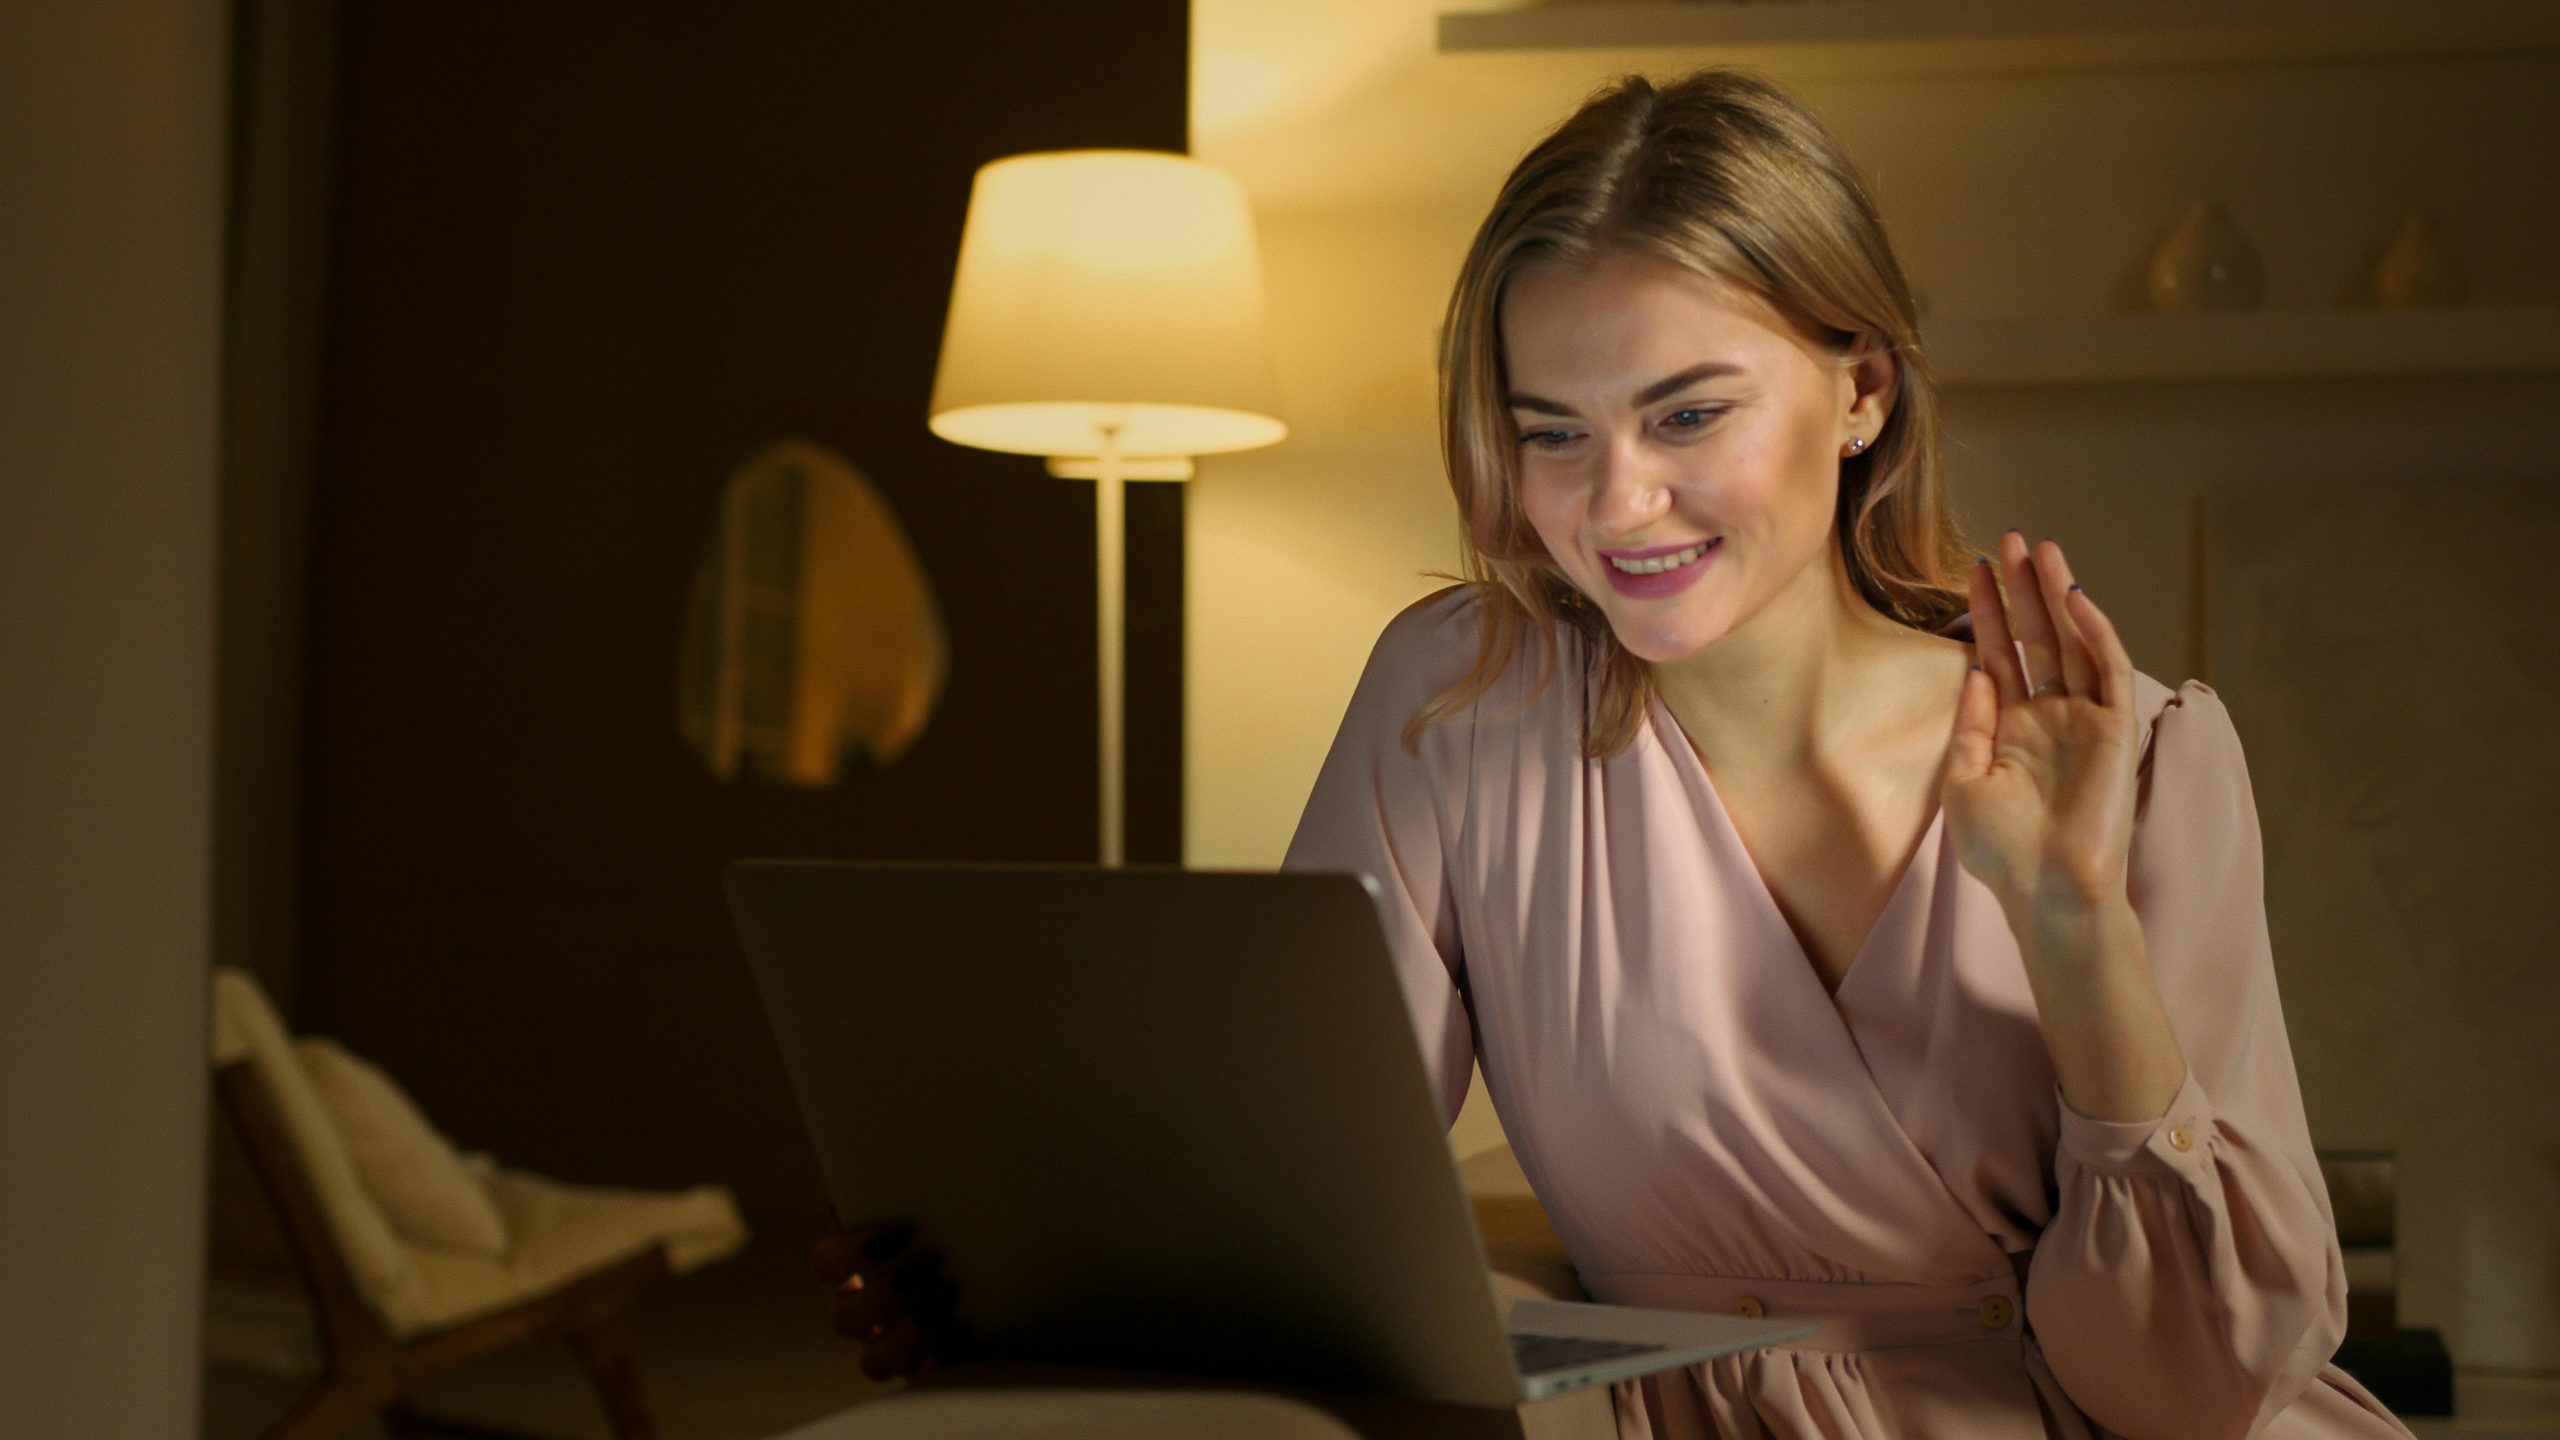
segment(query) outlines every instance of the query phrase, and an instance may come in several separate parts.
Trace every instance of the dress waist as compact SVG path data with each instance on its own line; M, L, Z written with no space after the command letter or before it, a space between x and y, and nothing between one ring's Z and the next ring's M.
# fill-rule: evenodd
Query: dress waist
M1582 1273L1581 1280L1594 1299L1606 1303L1789 1320L1816 1326L1812 1334L1776 1343L1780 1349L1841 1352L2001 1339L2016 1343L2023 1335L2020 1276L2011 1272L1964 1286L1926 1286L1880 1282L1820 1282L1623 1271Z

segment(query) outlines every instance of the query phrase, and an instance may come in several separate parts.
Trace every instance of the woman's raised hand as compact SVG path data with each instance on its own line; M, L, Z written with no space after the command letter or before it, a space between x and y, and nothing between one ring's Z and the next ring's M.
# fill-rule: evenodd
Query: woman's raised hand
M2031 550L2020 533L2011 530L1971 573L1971 603L1977 666L1965 679L1950 750L1944 801L1947 827L1963 867L1995 892L2013 921L2078 913L2121 896L2135 812L2138 726L2133 706L2134 668L2111 623L2074 581L2060 547L2048 539Z
M831 1221L830 1233L815 1247L811 1263L817 1279L833 1293L831 1322L838 1333L862 1343L861 1371L872 1379L919 1378L939 1364L959 1359L969 1338L954 1312L955 1290L944 1276L940 1254L917 1246L912 1227L901 1224L869 1224L847 1228Z

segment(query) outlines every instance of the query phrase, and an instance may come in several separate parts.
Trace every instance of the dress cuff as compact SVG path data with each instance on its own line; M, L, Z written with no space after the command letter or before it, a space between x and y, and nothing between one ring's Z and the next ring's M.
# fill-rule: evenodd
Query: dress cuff
M2056 1102L2060 1119L2059 1153L2087 1169L2126 1174L2197 1174L2210 1166L2208 1150L2213 1133L2213 1108L2190 1070L2164 1114L2153 1121L2114 1122L2092 1119L2074 1110L2056 1088Z

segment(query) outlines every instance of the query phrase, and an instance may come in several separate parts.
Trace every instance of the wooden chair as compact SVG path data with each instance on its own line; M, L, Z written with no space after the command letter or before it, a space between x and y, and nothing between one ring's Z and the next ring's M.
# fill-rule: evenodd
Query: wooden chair
M491 1435L504 1433L430 1419L411 1408L407 1401L426 1381L493 1351L549 1336L567 1340L594 1386L618 1440L650 1440L653 1434L631 1354L632 1313L640 1299L677 1273L736 1250L745 1232L705 1237L697 1226L679 1251L671 1241L644 1240L605 1255L528 1270L537 1291L490 1309L485 1289L454 1323L423 1322L417 1303L391 1315L367 1282L382 1269L383 1224L349 1213L364 1203L350 1196L345 1156L313 1156L314 1100L288 1049L279 1059L282 1029L248 979L237 971L217 973L215 1090L279 1223L308 1296L325 1352L325 1372L268 1434L270 1440L328 1440L380 1414L395 1434L423 1431ZM555 1186L526 1178L545 1193L599 1205L660 1198ZM725 1192L703 1191L669 1201L716 1199L735 1227Z
M654 1247L513 1308L406 1341L395 1338L385 1320L364 1300L270 1092L250 1062L242 1060L218 1068L215 1086L262 1189L274 1209L309 1298L325 1352L325 1373L268 1435L269 1440L323 1440L344 1434L373 1416L390 1413L394 1428L439 1429L404 1403L423 1383L477 1357L530 1340L555 1336L568 1339L598 1392L619 1440L653 1440L629 1345L631 1311L641 1297L670 1276L663 1250Z

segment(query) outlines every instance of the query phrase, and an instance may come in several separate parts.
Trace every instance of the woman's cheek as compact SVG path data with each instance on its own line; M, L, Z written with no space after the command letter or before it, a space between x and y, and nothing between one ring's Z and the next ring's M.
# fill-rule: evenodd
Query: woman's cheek
M1792 500L1806 497L1806 477L1819 474L1821 452L1817 437L1810 431L1770 431L1736 432L1714 456L1714 471L1728 496L1757 508L1770 508Z
M1520 494L1522 509L1532 529L1546 547L1551 558L1562 564L1574 548L1572 536L1573 498L1553 474L1540 475L1533 472L1522 475Z

